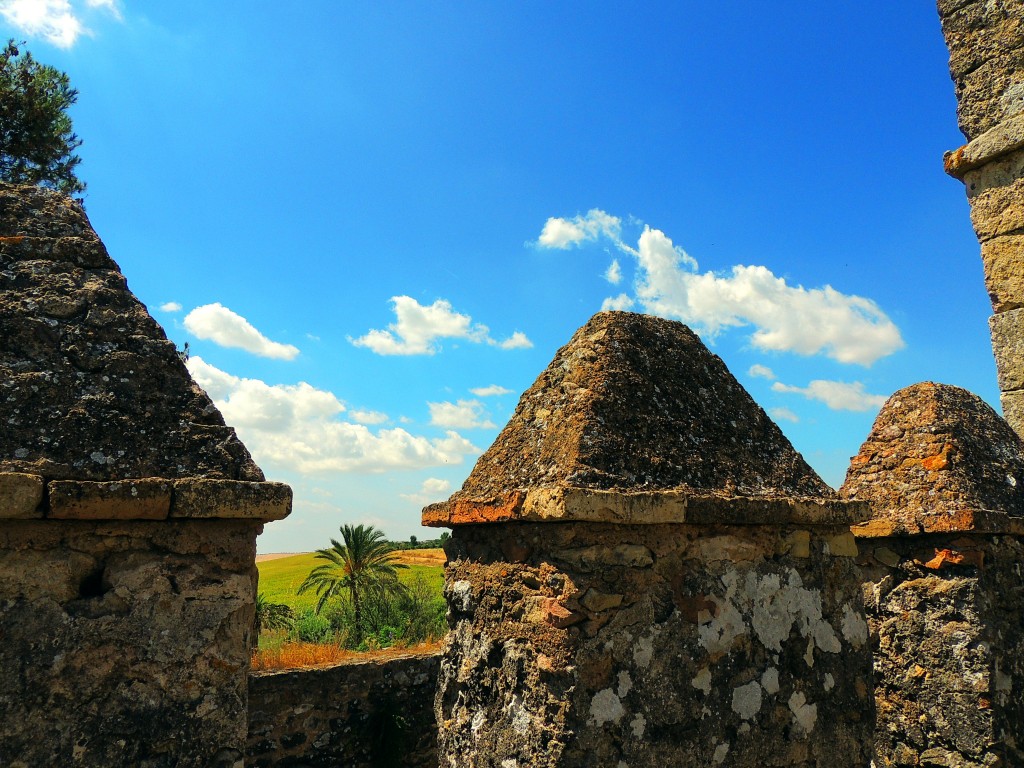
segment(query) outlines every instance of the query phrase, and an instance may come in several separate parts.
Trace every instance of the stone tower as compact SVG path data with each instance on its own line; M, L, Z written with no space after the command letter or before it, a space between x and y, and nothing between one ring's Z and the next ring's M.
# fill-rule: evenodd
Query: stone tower
M972 222L980 243L986 284L994 312L990 325L1004 416L1019 434L1024 434L1024 0L939 0L938 8L950 56L949 67L957 91L959 124L969 143L945 156L946 172L964 182L970 203Z

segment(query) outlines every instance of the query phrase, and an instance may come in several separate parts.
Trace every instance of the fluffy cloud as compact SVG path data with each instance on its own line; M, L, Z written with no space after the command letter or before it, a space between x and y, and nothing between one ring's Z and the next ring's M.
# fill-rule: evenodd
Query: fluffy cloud
M540 247L565 249L583 242L596 240L601 234L618 241L621 228L621 220L598 209L592 209L584 216L577 216L572 219L553 217L548 219L537 242Z
M299 353L299 349L292 345L271 341L264 336L243 317L218 303L214 303L194 308L184 319L184 325L187 330L198 338L211 341L223 347L239 348L262 357L287 360L294 359Z
M490 344L497 346L505 350L533 348L533 344L523 332L515 331L509 338L499 342L492 340L488 340Z
M400 355L435 354L439 347L437 340L442 339L463 339L476 343L485 342L503 349L532 348L532 342L522 333L517 331L507 339L500 341L491 338L487 326L473 322L470 316L456 312L447 300L439 299L430 305L422 305L409 296L397 296L390 299L397 320L385 329L372 329L363 336L349 341L355 345L367 348L380 355Z
M748 371L748 375L753 377L764 378L770 380L774 380L777 378L773 370L766 366L759 364L753 364Z
M775 408L769 409L768 413L776 422L781 421L789 421L795 423L799 422L799 418L796 413L789 409L784 407L779 407Z
M169 301L159 306L159 310L163 312L173 313L182 311L182 305L178 302L173 301Z
M633 299L626 293L622 293L615 297L609 297L604 300L601 307L601 311L626 311L632 309L635 303Z
M685 321L712 336L729 327L753 326L751 343L762 350L787 351L805 355L823 354L840 362L867 365L905 346L897 327L871 299L844 294L828 286L810 289L790 285L763 266L734 266L729 274L698 273L698 263L661 231L646 226L635 249L624 244L617 234L607 234L617 248L636 259L635 299L647 313ZM634 300L626 294L604 301L604 309L626 309ZM546 242L543 233L538 243L544 247L562 248L564 239L552 237ZM565 242L581 242L596 235Z
M25 36L40 39L61 48L71 48L81 35L90 33L81 20L70 0L0 0L0 15L12 27ZM114 0L86 0L86 5L92 8L104 8L119 19L120 15Z
M621 267L618 259L614 259L604 274L604 278L610 283L617 286L621 281L622 277Z
M447 431L445 437L432 439L414 435L400 428L371 431L365 426L341 420L345 407L333 393L315 388L304 382L293 385L270 385L260 380L235 377L207 363L200 357L191 357L187 364L194 379L209 393L229 424L234 426L258 463L306 474L326 472L379 472L398 469L416 469L461 463L466 455L480 453L477 448L455 431Z
M777 392L799 394L811 400L820 401L832 410L867 411L880 408L888 397L867 393L862 382L854 382L850 383L827 380L812 380L807 387L799 387L777 382L773 383L772 390Z
M388 417L385 413L369 410L354 410L349 412L350 418L358 423L370 425L380 424L388 421Z
M470 389L471 393L478 397L500 396L501 395L511 394L514 391L498 385L489 385L491 386Z
M423 482L419 491L413 493L403 494L399 494L400 497L419 505L425 505L430 503L444 500L451 488L451 483L447 480L435 478L428 478Z
M431 420L431 425L447 428L459 429L476 428L494 428L495 424L488 419L482 403L476 400L460 400L456 403L446 402L428 402Z

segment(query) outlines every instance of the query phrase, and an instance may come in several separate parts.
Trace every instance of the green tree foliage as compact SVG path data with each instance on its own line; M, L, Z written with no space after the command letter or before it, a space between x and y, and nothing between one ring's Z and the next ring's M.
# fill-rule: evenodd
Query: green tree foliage
M361 643L363 635L363 603L365 598L383 595L404 593L406 588L398 579L398 570L408 567L394 561L393 548L386 540L383 533L371 526L345 524L340 529L343 543L331 538L331 548L318 550L315 557L326 562L314 568L299 587L298 594L314 589L318 599L315 610L318 615L330 601L347 593L352 606L356 644Z
M0 180L16 183L41 185L72 195L80 195L87 187L74 173L81 159L73 152L82 142L74 132L66 110L77 101L78 91L71 87L67 75L53 67L39 63L12 38L0 52Z
M259 593L256 598L255 609L253 639L252 644L253 648L258 647L259 635L264 630L290 630L294 624L295 618L292 609L288 606L283 604L270 602L263 593Z

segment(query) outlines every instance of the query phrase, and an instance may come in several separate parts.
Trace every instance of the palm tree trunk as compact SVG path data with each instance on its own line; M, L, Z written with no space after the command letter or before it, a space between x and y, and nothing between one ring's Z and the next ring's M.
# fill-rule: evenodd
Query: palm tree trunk
M353 604L356 636L356 645L361 644L363 637L361 619L361 608L359 591L353 583L349 588Z

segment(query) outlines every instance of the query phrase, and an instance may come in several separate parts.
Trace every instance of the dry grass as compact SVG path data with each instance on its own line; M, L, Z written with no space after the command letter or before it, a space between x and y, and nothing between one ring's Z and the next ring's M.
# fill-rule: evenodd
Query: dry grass
M299 642L286 642L277 647L260 649L252 658L252 671L270 671L307 668L337 664L348 661L386 659L411 654L431 652L440 649L442 640L431 643L423 643L412 646L400 647L395 646L376 651L362 652L347 650L331 644L318 644Z
M420 549L418 550L400 550L393 553L397 562L411 566L444 566L446 561L446 557L443 549Z

